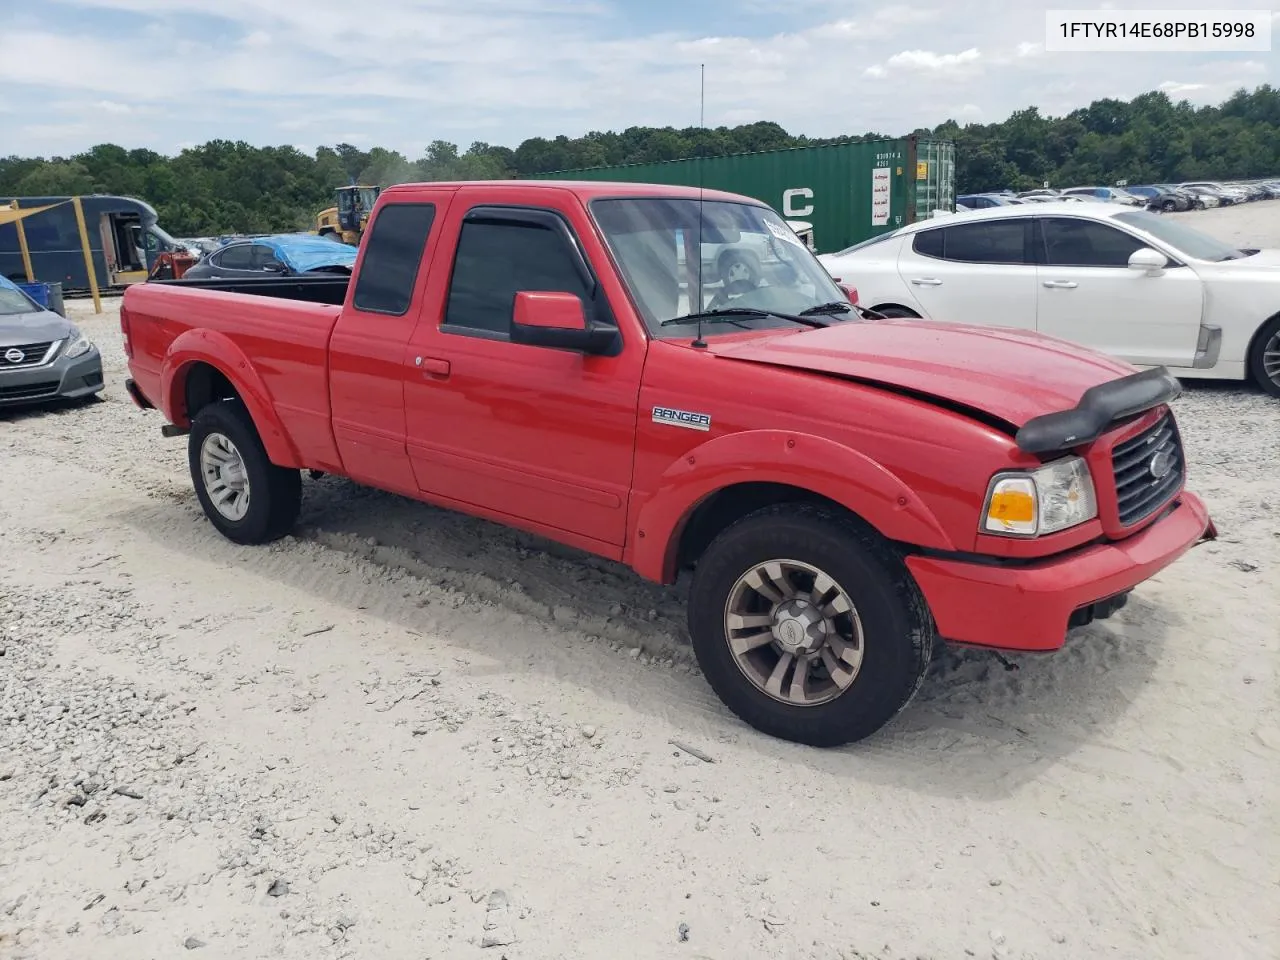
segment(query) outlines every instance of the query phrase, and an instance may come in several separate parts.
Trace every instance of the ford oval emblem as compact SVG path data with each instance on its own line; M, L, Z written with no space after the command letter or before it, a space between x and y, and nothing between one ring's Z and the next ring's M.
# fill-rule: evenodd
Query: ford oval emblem
M25 360L25 356L24 352L15 348L10 348L4 355L5 360L12 364L19 364Z
M1173 464L1173 456L1167 451L1160 451L1153 455L1148 464L1148 469L1153 478L1157 480L1163 479L1171 471Z

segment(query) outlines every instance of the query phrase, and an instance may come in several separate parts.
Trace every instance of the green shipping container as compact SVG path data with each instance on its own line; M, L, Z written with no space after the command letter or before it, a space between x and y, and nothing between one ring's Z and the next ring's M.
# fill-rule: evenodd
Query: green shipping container
M855 142L722 156L562 171L538 175L535 179L610 181L698 186L738 193L767 203L788 220L813 224L813 243L818 252L833 252L930 215L934 209L955 210L955 151L953 142L909 137L892 140Z

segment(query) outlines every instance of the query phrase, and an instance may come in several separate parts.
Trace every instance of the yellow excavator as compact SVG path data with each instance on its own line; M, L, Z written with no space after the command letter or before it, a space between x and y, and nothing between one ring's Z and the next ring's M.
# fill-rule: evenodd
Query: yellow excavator
M336 189L337 204L319 212L316 221L316 232L322 237L358 246L362 237L374 205L380 193L380 186L353 185Z

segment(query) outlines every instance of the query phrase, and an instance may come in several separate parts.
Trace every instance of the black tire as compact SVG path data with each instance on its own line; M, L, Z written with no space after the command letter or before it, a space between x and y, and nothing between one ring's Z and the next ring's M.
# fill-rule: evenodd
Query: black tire
M936 628L923 597L899 556L878 534L846 515L814 505L784 504L764 508L731 525L713 541L697 563L691 587L688 620L695 653L710 686L731 711L755 729L782 739L818 747L833 747L863 739L883 727L909 703L919 688L931 658ZM725 615L735 583L754 566L784 557L824 571L846 593L857 612L865 639L862 663L851 684L833 699L818 705L804 706L785 703L767 694L740 669L729 644Z
M1175 212L1177 208L1177 202L1172 199L1166 199L1161 205L1161 209L1165 212Z
M887 306L870 308L882 316L888 318L920 319L920 315L905 307L891 305Z
M246 545L267 543L278 539L288 533L296 523L301 503L301 475L299 470L279 467L271 462L249 414L240 402L232 400L210 404L201 409L192 421L188 447L190 472L197 496L208 519L228 540ZM207 439L214 434L222 435L234 445L243 463L249 491L248 508L242 518L231 519L223 515L214 504L205 481L201 465L201 451Z
M1248 365L1251 376L1263 391L1275 397L1280 397L1280 371L1274 376L1268 376L1265 366L1265 357L1269 344L1272 351L1280 348L1280 314L1267 322L1254 340L1248 359Z

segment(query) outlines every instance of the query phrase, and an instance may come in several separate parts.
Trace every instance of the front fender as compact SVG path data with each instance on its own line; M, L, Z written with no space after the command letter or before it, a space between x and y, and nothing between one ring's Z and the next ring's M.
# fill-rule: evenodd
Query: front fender
M301 467L301 460L275 409L271 396L258 372L240 348L224 333L198 328L185 331L172 341L162 364L161 377L161 403L164 414L174 424L185 427L190 425L185 396L187 376L197 363L206 363L221 372L237 391L252 419L272 463L284 467Z
M665 583L674 579L679 541L691 512L709 495L736 484L765 482L789 485L826 497L855 513L887 538L934 549L952 551L956 549L930 509L905 483L870 458L848 447L822 437L792 431L764 430L730 434L712 439L684 455L664 472L652 494L635 511L629 539L629 564L643 576Z

